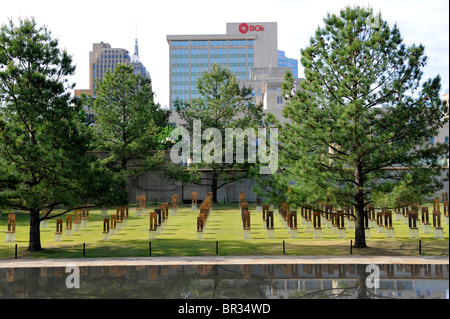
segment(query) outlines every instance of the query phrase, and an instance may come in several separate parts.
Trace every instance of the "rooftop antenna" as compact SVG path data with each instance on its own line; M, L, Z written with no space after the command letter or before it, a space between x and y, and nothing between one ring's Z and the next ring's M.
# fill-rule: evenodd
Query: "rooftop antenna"
M135 50L134 54L139 57L138 43L137 34L137 22L135 22Z

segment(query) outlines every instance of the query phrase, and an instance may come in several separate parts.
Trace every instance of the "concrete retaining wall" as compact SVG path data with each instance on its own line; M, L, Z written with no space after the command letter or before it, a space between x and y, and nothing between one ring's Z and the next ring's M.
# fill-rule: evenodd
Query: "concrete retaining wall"
M166 177L163 172L151 172L130 178L127 185L129 196L129 203L136 203L136 196L142 195L146 195L147 201L152 202L169 202L172 195L179 194L181 202L183 200L190 202L192 198L192 192L197 192L198 201L205 199L207 193L211 191L210 187L201 185L186 184L172 180ZM253 180L242 180L224 186L218 190L217 200L220 202L239 202L239 192L245 192L247 202L256 202L256 196L253 191L255 183Z
M136 203L136 196L142 195L146 195L148 202L170 202L171 195L179 194L181 201L191 202L192 192L197 192L197 196L200 202L206 197L207 193L211 191L210 187L206 186L189 184L184 184L180 182L172 180L165 176L164 172L149 172L130 178L127 183L127 187L129 195L129 202L133 204ZM220 202L239 202L239 192L245 192L247 202L256 202L256 194L252 191L256 183L254 180L241 180L224 186L218 190L217 200ZM446 181L442 190L436 193L434 197L441 198L442 192L450 193L449 188L449 182ZM100 158L105 158L107 155L103 151L94 153ZM166 151L165 156L166 160L170 160L170 151ZM445 174L449 174L447 169L442 172L443 179ZM208 174L207 171L202 174Z

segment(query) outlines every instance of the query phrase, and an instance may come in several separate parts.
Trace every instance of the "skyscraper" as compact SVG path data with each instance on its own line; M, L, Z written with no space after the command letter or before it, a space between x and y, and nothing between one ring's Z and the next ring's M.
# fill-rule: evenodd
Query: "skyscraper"
M90 51L89 55L90 71L90 89L93 90L95 96L95 82L103 80L104 74L108 71L114 72L115 68L119 64L123 64L130 65L131 62L128 50L120 48L112 48L110 44L101 42L102 43L93 43L93 51Z
M291 63L287 66L280 66L279 52L277 48L277 22L265 22L263 23L226 23L226 34L182 35L167 35L166 39L169 45L169 71L170 107L173 108L176 99L188 101L199 96L197 86L198 77L202 76L203 72L211 70L212 65L216 63L229 68L231 72L235 74L240 84L253 89L253 99L256 104L262 104L262 108L267 112L273 113L280 118L285 101L281 87L285 73L289 67L298 78L298 67L295 71L295 64ZM180 121L175 114L173 118L174 122ZM296 85L302 80L296 78ZM287 61L294 60L287 58L281 62Z
M176 99L189 100L198 96L197 83L198 77L202 75L204 71L210 71L212 64L219 64L227 67L237 76L238 80L249 79L251 67L277 67L277 23L270 23L227 23L227 33L220 35L168 35L170 72L170 106Z
M298 61L299 60L286 57L285 52L285 51L278 50L278 67L289 67L294 76L294 78L298 78Z
M136 74L140 74L145 78L150 78L150 74L149 72L140 60L139 57L138 40L136 37L135 42L135 50L133 55L132 55L130 60L133 67Z
M131 58L128 50L121 48L112 48L110 44L102 42L93 44L93 50L89 52L89 89L79 89L75 90L75 96L80 96L82 92L90 95L95 96L96 81L102 81L106 72L109 71L114 72L115 68L120 64L131 65L134 69L136 74L140 74L145 77L150 77L150 74L142 63L139 58L138 42L136 38L135 43L135 51Z

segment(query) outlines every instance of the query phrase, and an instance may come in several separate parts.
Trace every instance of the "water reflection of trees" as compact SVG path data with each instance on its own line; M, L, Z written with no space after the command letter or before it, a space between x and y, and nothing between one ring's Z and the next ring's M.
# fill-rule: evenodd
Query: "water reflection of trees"
M366 284L366 280L370 273L365 271L367 266L363 264L355 265L356 271L356 279L353 284L349 284L353 282L345 281L345 282L337 280L337 286L329 288L316 290L310 292L302 291L304 292L297 291L290 294L290 298L297 299L331 299L329 298L338 299L343 299L347 298L354 299L369 299L372 297L378 298L379 296L372 291L368 289Z
M142 266L80 267L80 289L69 289L64 285L68 275L63 268L38 268L0 269L0 299L10 298L55 299L61 298L156 299L241 299L290 298L300 299L351 298L380 298L376 291L367 287L366 280L369 274L366 270L366 265L198 265L187 265L183 266ZM442 278L448 280L448 265L380 265L380 270L383 280L392 279L400 274L405 279ZM321 283L321 287L307 287L306 282Z

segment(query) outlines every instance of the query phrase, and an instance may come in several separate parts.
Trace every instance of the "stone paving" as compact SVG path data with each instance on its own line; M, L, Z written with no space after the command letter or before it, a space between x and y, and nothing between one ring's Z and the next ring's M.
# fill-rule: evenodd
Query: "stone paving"
M279 264L444 264L449 265L449 256L200 256L198 257L147 257L133 258L129 257L117 258L86 258L66 259L62 258L48 259L6 259L0 260L0 268L52 267L66 267L67 265L90 266L134 266L157 265L222 265Z

